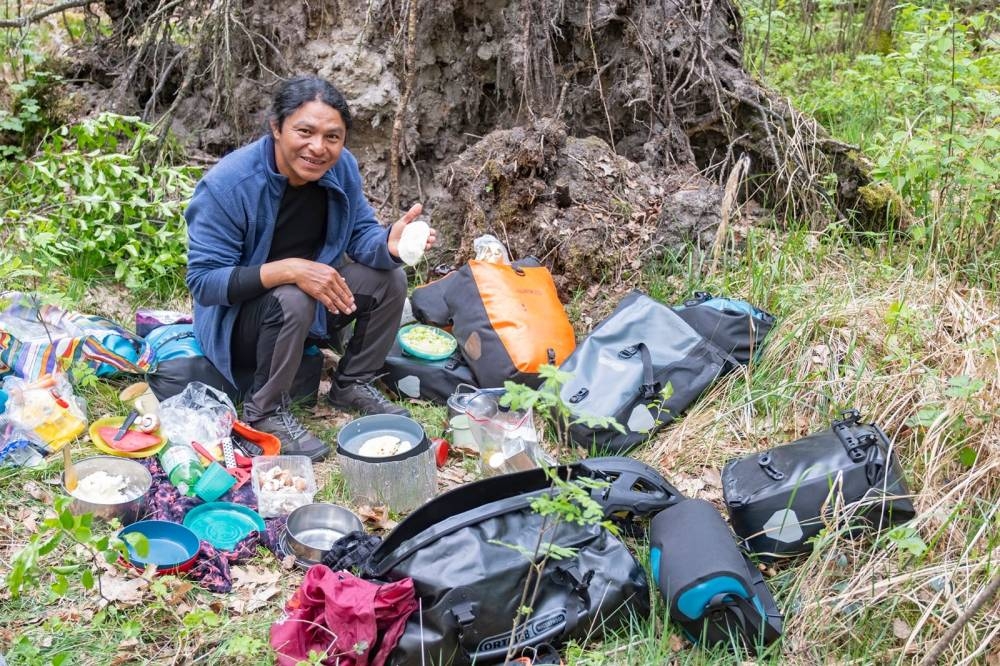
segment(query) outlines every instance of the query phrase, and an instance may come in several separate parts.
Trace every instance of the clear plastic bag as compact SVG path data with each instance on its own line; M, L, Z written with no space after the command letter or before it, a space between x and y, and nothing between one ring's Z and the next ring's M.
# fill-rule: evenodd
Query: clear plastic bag
M40 466L44 461L44 454L48 449L44 442L33 432L17 425L5 415L0 417L0 466L31 467Z
M57 450L83 433L87 426L86 402L75 394L66 376L62 374L46 375L37 381L30 382L10 375L3 380L2 388L9 396L6 415L16 425L33 433L46 444L50 450Z
M492 235L487 234L477 237L473 242L473 246L476 256L476 260L500 264L510 264L510 259L509 254L507 249L501 241Z
M159 412L162 433L171 443L187 445L196 442L211 447L230 435L236 418L236 410L227 395L223 392L199 382L192 382L179 394L166 399L160 403Z

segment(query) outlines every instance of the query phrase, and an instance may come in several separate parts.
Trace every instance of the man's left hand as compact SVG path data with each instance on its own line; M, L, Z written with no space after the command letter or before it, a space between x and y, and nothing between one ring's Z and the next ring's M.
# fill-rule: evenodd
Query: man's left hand
M422 204L416 203L396 222L391 227L388 237L388 250L393 257L399 258L398 251L398 244L405 226L417 218L422 212ZM432 226L424 248L425 251L429 249L436 243L437 237L436 231Z

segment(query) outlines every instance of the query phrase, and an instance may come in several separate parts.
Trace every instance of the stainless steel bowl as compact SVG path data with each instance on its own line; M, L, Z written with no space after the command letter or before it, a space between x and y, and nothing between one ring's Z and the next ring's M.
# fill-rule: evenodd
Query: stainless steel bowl
M364 530L361 519L345 507L327 503L313 503L296 508L288 517L286 525L286 543L290 550L301 559L319 563L335 542L350 532Z
M147 495L153 481L148 470L140 463L134 460L113 456L97 456L74 462L73 466L77 472L78 483L97 471L103 471L109 474L123 477L128 480L128 488L133 489L137 496L125 502L113 503L94 502L82 499L66 490L64 474L62 480L62 490L74 499L69 508L74 515L90 513L97 519L108 521L117 517L123 525L129 525L145 515L147 503Z

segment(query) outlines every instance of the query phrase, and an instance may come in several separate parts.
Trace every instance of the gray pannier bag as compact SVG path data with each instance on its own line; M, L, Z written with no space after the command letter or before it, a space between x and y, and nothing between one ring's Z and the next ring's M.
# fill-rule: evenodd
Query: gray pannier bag
M736 360L706 339L673 310L638 291L634 291L625 297L611 314L593 329L559 369L572 375L560 390L560 397L569 408L575 420L590 417L613 417L625 431L602 427L593 428L581 423L571 425L570 434L575 443L586 448L610 454L624 453L647 439L658 429L676 419L730 365L739 365Z

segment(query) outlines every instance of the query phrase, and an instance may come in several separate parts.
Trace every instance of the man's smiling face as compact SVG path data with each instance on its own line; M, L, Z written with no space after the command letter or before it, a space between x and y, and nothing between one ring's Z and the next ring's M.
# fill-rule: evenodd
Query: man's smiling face
M289 179L290 184L297 187L320 179L324 173L335 165L344 146L347 130L340 111L318 100L313 100L302 105L286 118L280 127L272 120L271 127L275 143L275 157L278 171Z

